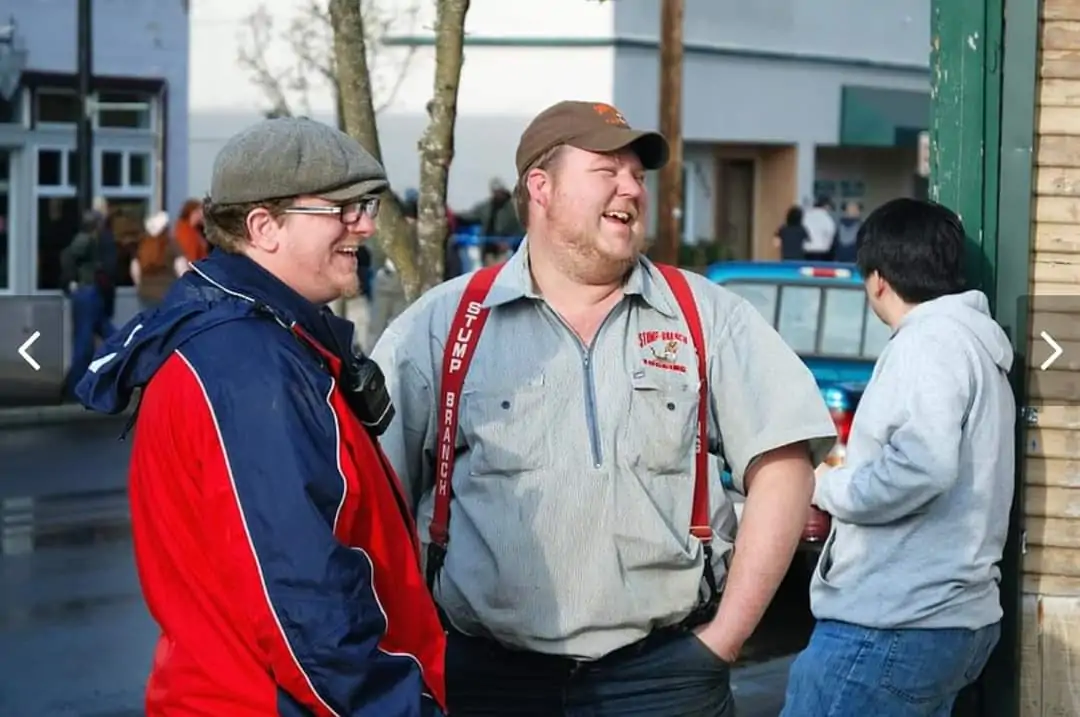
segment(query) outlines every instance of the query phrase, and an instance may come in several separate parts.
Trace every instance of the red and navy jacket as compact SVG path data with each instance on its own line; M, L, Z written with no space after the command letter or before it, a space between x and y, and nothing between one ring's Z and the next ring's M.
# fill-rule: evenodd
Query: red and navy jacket
M146 602L161 631L145 696L149 715L425 717L443 714L445 638L421 573L415 526L388 461L349 409L338 386L342 359L350 355L353 325L308 302L246 257L216 252L175 283L161 308L138 316L101 348L77 392L85 406L108 414L123 411L136 388L144 387L135 425L129 484L136 563Z

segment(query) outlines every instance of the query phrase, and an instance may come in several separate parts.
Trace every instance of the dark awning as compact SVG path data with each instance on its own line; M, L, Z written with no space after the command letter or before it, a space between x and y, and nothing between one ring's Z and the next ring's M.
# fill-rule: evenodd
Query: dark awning
M840 145L889 147L900 146L916 146L919 132L928 130L930 118L930 93L925 92L868 87L844 86L842 90Z

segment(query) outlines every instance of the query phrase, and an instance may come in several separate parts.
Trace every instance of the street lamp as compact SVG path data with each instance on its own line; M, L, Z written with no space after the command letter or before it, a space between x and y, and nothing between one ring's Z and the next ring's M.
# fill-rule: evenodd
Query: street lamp
M0 96L9 102L18 89L22 73L26 67L28 55L24 40L17 32L16 22L13 15L6 26L0 26Z

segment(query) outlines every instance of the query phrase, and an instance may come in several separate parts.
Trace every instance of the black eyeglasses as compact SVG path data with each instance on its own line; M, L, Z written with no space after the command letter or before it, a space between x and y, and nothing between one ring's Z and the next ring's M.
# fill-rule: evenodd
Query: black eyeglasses
M327 206L291 206L282 211L286 214L300 214L337 215L341 223L347 225L355 224L365 215L373 220L377 217L380 205L380 197L365 197L355 202L341 205Z

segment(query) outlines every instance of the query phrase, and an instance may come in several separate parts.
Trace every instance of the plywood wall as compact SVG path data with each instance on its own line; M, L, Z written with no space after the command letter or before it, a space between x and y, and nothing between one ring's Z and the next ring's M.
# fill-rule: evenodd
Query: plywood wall
M1080 0L1043 0L1039 68L1034 219L1035 223L1032 273L1031 338L1028 403L1033 409L1025 450L1027 465L1026 508L1027 551L1025 557L1022 663L1022 714L1026 717L1075 717L1080 714ZM1059 359L1045 372L1038 367L1052 352L1040 335L1046 331L1064 350Z

